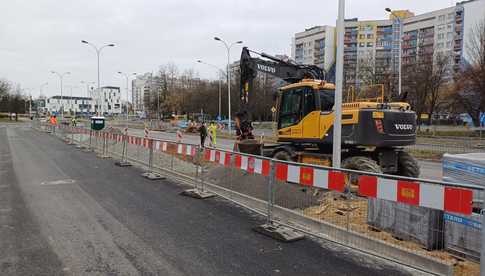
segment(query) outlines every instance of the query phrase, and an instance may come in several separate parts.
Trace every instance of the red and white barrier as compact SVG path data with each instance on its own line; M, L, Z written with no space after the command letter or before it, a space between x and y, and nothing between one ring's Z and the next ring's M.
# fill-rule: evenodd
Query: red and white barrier
M391 201L403 203L411 205L424 207L468 215L472 214L472 206L473 194L471 190L461 188L447 187L439 185L408 181L389 179L373 176L359 176L359 195Z

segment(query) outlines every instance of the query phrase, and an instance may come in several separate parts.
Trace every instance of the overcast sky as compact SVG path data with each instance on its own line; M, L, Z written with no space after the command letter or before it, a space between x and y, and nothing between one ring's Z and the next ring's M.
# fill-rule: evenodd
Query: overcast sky
M203 78L216 78L215 69L196 63L198 59L223 67L227 59L225 50L222 44L213 40L213 36L219 36L229 42L243 40L246 47L273 54L290 54L292 35L314 25L335 25L338 0L244 0L86 0L82 1L62 0L2 0L0 13L0 77L18 83L24 88L30 88L34 96L38 96L40 84L49 82L43 93L49 95L59 94L59 80L49 71L72 72L65 80L65 86L76 86L72 92L76 95L85 95L85 87L81 89L80 81L96 81L96 55L94 49L79 42L83 39L99 45L114 43L117 47L104 49L101 56L101 85L125 86L126 81L118 75L117 71L132 73L156 72L159 65L172 61L182 70L192 67ZM443 0L347 0L346 18L357 17L361 19L383 19L387 17L384 8L392 4L392 9L408 9L418 14L454 5L455 1ZM232 49L232 60L237 59L240 53L240 46ZM64 93L68 95L71 89L66 88Z

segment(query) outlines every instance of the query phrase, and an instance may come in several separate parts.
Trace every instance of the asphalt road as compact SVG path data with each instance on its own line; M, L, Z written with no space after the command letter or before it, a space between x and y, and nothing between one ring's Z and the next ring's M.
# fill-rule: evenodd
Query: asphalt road
M442 166L441 162L419 160L419 164L421 169L421 178L436 180L442 180ZM164 132L152 131L150 133L150 137L154 138L171 140L176 141L176 134L169 132ZM217 138L217 147L224 149L233 149L234 141L229 139L225 139ZM200 144L200 140L199 136L195 135L184 135L182 141L186 143ZM139 129L130 129L129 133L133 135L144 136L143 130Z
M281 243L251 231L252 227L263 222L262 218L221 199L215 198L203 201L183 197L178 195L185 187L167 180L152 182L140 177L141 170L134 168L121 168L114 166L112 160L99 159L92 153L82 152L45 133L40 133L24 126L12 125L0 125L0 251L0 275L352 275L408 275L412 273L369 256L358 254L330 243L308 239L293 243Z

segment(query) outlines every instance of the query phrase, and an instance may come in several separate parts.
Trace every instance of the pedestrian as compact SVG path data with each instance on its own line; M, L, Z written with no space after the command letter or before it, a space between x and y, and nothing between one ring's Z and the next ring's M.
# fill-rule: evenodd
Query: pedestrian
M216 145L216 139L217 129L217 125L213 122L212 121L210 128L210 132L211 142L214 148Z
M205 146L205 141L208 132L204 122L202 122L199 128L200 138L201 147L204 148Z
M77 126L77 122L76 117L74 117L71 119L71 123L73 127L76 127Z

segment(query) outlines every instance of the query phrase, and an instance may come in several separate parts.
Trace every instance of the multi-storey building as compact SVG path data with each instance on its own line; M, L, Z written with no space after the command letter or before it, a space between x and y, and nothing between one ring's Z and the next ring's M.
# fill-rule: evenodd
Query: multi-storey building
M94 102L92 98L86 97L54 96L45 100L45 110L52 113L59 113L63 111L76 114L81 113L90 113L94 112L93 106Z
M483 19L485 14L485 0L472 0L459 3L455 6L415 16L411 11L394 11L388 20L360 21L357 18L346 20L345 24L344 73L344 83L345 89L375 83L385 83L389 84L388 90L393 94L397 93L399 66L405 67L414 64L419 58L430 57L435 61L439 55L449 57L449 69L446 77L448 81L452 81L452 74L461 68L470 58L466 44L470 39L472 27L476 25L478 21ZM398 59L401 53L401 65ZM403 80L407 77L403 74Z
M295 34L292 44L292 58L298 63L315 65L327 71L335 64L335 27L327 26L316 26Z
M94 95L94 108L95 112L100 113L104 115L114 115L121 114L122 110L121 101L121 95L119 87L111 86L106 86L96 89Z
M144 73L146 74L136 76L136 79L132 80L132 99L133 107L135 112L142 112L146 110L144 102L145 96L146 91L148 90L151 73Z

